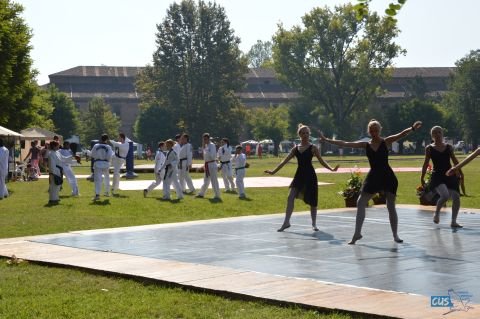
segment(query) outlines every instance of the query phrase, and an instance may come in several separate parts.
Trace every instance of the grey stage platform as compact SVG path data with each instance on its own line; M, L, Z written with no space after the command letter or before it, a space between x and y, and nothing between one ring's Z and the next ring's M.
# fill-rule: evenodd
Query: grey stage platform
M472 295L469 305L479 301L480 295L480 214L462 210L458 219L465 227L457 231L449 228L451 213L442 213L440 225L432 224L432 212L406 206L398 208L399 222L399 234L405 243L399 244L393 242L386 207L368 208L363 231L363 239L353 246L347 244L353 233L355 218L355 210L332 211L318 214L318 225L321 231L313 232L310 228L310 213L294 214L291 221L292 227L284 232L276 232L283 219L282 214L217 220L104 230L35 237L28 242L69 247L92 251L116 253L191 264L234 269L240 273L246 271L284 277L339 284L348 287L363 287L426 296L425 312L432 310L429 304L430 296L447 295L449 290L467 292ZM479 309L472 309L467 313L472 316L474 311L480 317Z

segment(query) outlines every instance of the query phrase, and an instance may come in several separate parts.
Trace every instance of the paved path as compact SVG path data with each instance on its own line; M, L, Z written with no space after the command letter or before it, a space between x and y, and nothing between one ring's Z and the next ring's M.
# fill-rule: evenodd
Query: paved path
M292 178L271 176L267 176L263 177L247 177L243 180L246 188L248 193L248 188L279 187L288 187L292 180ZM130 180L126 181L121 181L119 186L121 190L142 190L147 188L152 182L151 180ZM203 184L203 179L193 179L193 182L195 189L199 190ZM224 185L223 180L219 177L219 183L220 189L224 189ZM318 185L331 185L331 183L319 182ZM162 184L155 188L159 190L163 189L163 185ZM211 183L209 188L212 188Z
M432 210L421 210L416 206L398 205L400 235L406 242L399 245L393 242L388 221L388 214L382 206L369 209L363 232L364 237L354 247L346 244L351 237L356 213L353 209L321 210L319 217L320 232L312 232L309 226L309 213L295 213L292 219L292 227L281 234L275 231L283 219L283 214L243 217L169 224L74 232L62 234L0 240L0 255L7 256L15 255L20 258L148 278L194 288L203 289L240 296L251 296L270 300L400 318L480 318L480 272L480 253L478 249L480 234L480 210L462 210L458 219L466 227L455 232L448 226L451 213L442 213L440 225L432 224ZM431 296L443 296L452 294L453 307L430 307ZM464 296L463 303L454 297L459 294ZM473 295L466 300L465 293Z

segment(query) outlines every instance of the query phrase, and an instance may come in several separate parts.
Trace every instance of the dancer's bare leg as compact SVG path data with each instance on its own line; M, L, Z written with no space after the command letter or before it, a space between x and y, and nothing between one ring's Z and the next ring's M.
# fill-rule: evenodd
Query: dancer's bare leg
M362 192L359 197L357 201L357 210L356 219L355 232L353 236L351 241L347 243L352 245L362 238L361 232L366 213L366 209L368 202L373 196L373 194Z
M288 196L285 217L283 224L283 225L276 231L281 232L290 227L290 219L293 212L294 206L294 201L297 194L297 189L293 188L290 188L289 194Z
M440 196L438 200L437 200L435 213L433 219L434 223L438 224L440 220L440 211L445 203L447 202L450 196L449 190L447 188L445 184L441 184L435 188L435 190L439 195Z
M311 214L312 226L313 231L317 231L319 230L316 225L317 213L317 207L315 207L311 206L310 209Z
M389 214L389 218L392 232L394 239L394 241L398 243L402 243L404 241L398 237L398 216L396 210L395 204L396 196L395 194L389 192L385 192L386 199L386 203Z
M452 200L452 216L451 227L454 228L462 228L463 226L457 223L457 217L459 212L460 206L460 194L454 190L449 190Z

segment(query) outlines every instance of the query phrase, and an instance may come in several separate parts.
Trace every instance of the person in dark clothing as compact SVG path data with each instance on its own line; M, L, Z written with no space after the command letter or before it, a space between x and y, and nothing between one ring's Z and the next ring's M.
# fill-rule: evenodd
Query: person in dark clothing
M293 212L295 198L302 198L306 204L310 205L311 209L312 229L318 231L316 223L318 198L318 183L316 174L312 162L314 155L323 167L335 172L339 166L332 168L328 163L324 161L320 154L318 147L310 143L310 131L309 127L299 123L297 132L301 140L300 144L294 147L283 161L273 170L266 170L265 173L272 175L277 172L295 156L298 162L298 166L293 180L290 186L290 191L288 197L284 222L278 231L281 232L290 227L290 219Z
M362 186L361 193L357 202L357 211L355 232L352 239L348 244L355 244L357 240L362 238L361 231L365 217L367 204L374 194L381 192L385 193L391 228L395 242L400 243L404 241L398 237L398 218L395 206L396 193L398 185L398 181L388 162L388 148L394 142L404 137L413 131L421 127L422 122L417 121L410 127L396 134L384 138L380 136L382 127L378 121L372 119L368 125L368 132L371 137L370 142L349 142L329 139L320 134L320 138L328 143L344 147L365 149L370 165L370 170L367 175Z
M436 204L436 208L433 220L437 225L440 220L440 210L448 199L452 197L452 215L451 228L461 228L462 226L456 222L460 206L459 178L455 175L451 176L446 175L447 171L452 167L451 160L456 166L459 162L455 156L454 151L452 146L444 142L443 129L439 126L434 126L431 130L432 143L426 146L425 151L425 160L422 168L421 181L422 185L425 185L425 176L430 160L433 162L433 169L430 184L430 188L436 192L439 196Z

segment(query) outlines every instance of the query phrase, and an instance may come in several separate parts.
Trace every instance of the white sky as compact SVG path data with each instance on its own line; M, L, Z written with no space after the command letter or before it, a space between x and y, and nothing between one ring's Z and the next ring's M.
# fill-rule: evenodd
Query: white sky
M172 0L14 0L25 7L24 18L33 32L32 38L34 66L40 73L38 77L39 84L49 83L48 75L81 65L142 66L151 63L155 45L156 24L161 23ZM397 42L408 51L407 56L396 59L396 67L411 67L454 66L455 61L466 55L470 50L480 49L480 19L478 15L480 11L480 0L408 0L398 16L401 33ZM277 25L280 21L288 28L301 23L301 17L315 7L331 6L348 2L344 0L217 0L217 3L224 7L234 32L242 41L240 48L246 53L257 40L268 41L277 30ZM372 9L383 13L390 0L372 0Z

